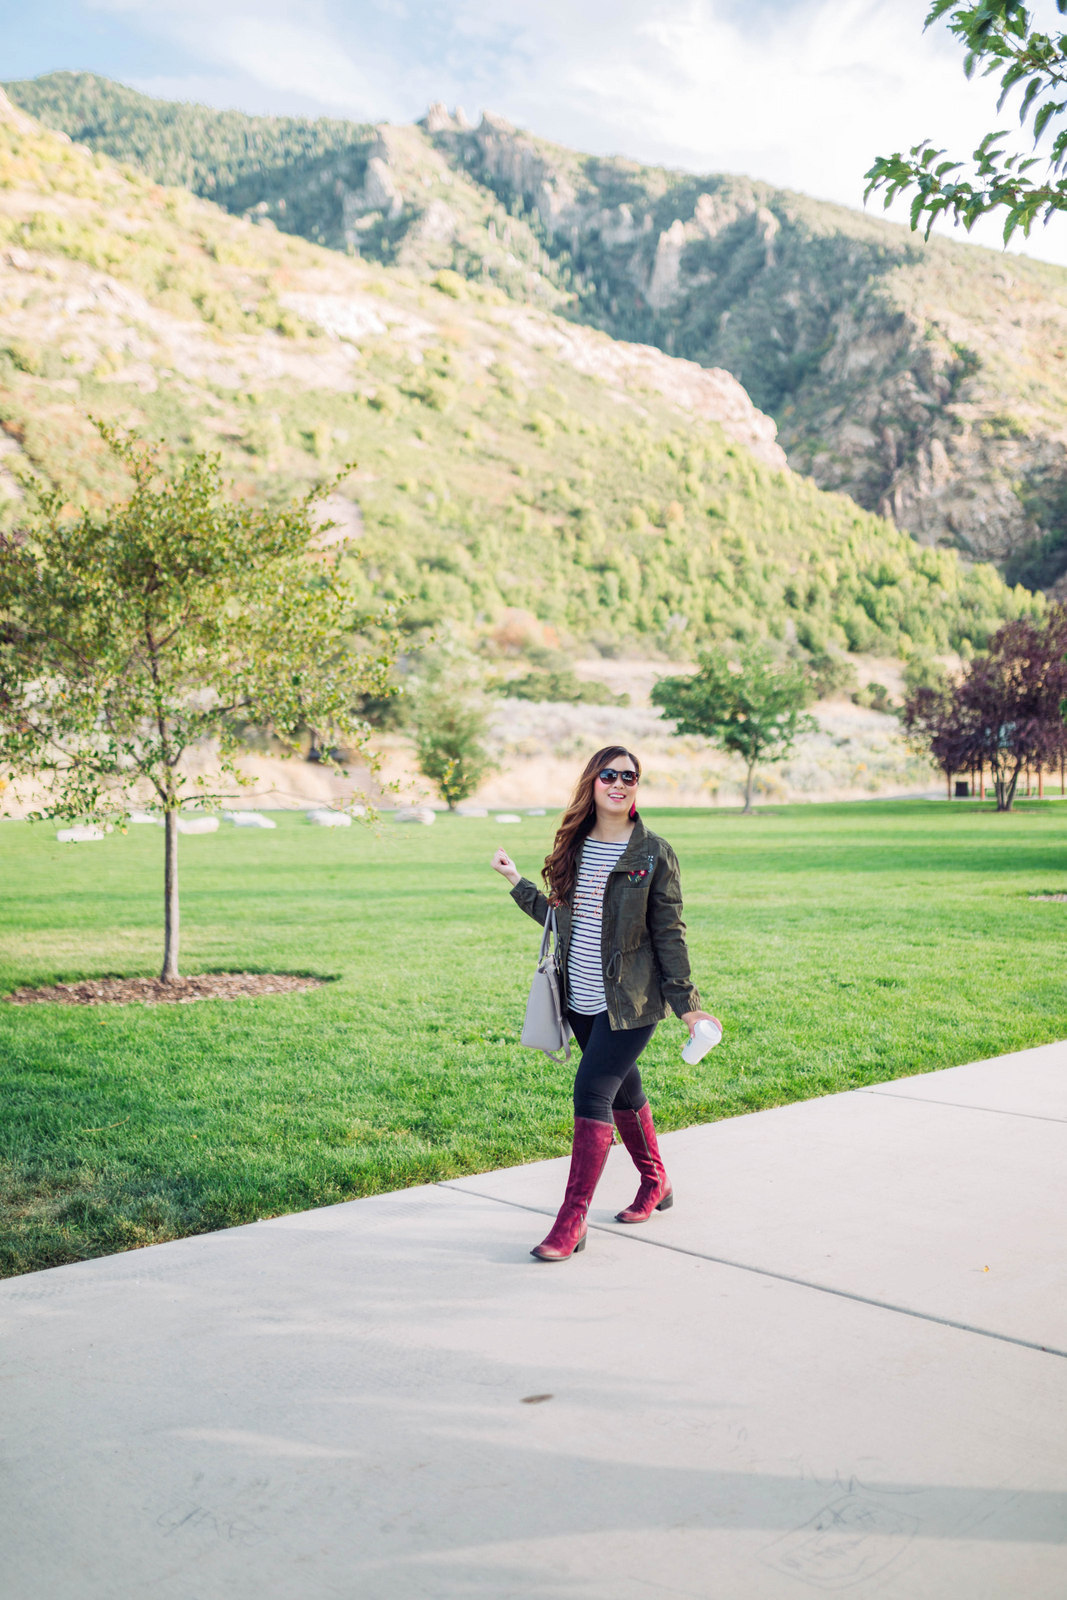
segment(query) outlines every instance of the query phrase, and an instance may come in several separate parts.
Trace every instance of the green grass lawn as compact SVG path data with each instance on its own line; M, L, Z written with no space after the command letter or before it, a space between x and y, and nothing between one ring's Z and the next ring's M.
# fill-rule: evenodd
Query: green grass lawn
M486 863L499 842L535 877L555 819L525 819L520 828L442 816L431 830L385 822L378 832L313 829L299 816L279 816L277 832L234 831L182 838L183 969L311 971L334 980L319 989L281 996L182 1005L0 1008L0 1271L16 1273L347 1198L564 1153L570 1126L569 1073L515 1044L539 934ZM691 948L701 993L726 1026L723 1044L694 1069L681 1063L682 1023L663 1023L641 1061L659 1125L666 1130L1067 1037L1062 938L1067 904L1033 902L1029 894L1067 889L1067 804L1025 802L1009 817L977 805L903 802L771 809L750 820L728 811L649 811L647 820L676 846L682 865ZM85 846L58 845L50 827L0 824L0 990L92 976L152 974L159 965L162 831L143 827Z

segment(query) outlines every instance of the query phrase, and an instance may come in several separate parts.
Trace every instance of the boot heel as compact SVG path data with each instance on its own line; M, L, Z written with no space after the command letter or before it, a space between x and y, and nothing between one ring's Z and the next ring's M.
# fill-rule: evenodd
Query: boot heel
M657 1205L655 1209L659 1211L664 1211L671 1208L674 1203L674 1199L673 1192L666 1195Z
M583 1235L575 1245L573 1253L579 1253L585 1249L587 1240L587 1235Z

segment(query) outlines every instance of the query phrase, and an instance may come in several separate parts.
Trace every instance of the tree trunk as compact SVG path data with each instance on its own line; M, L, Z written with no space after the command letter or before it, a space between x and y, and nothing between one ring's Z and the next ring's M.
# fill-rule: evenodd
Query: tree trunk
M751 814L753 810L752 797L755 764L755 760L748 762L746 779L745 802L743 810L743 814Z
M165 932L164 955L161 977L162 982L176 982L179 978L178 959L180 924L179 919L177 810L167 809L165 813Z
M1011 812L1020 773L1017 768L1009 779L994 774L994 786L996 798L996 811L1001 812Z
M947 800L951 801L953 797L952 788L952 775L951 771L946 771Z

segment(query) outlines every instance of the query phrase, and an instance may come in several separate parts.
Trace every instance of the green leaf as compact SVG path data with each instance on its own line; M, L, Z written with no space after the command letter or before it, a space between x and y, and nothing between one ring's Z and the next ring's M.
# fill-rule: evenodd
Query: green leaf
M1021 102L1019 116L1020 125L1024 124L1033 102L1044 86L1044 80L1038 76L1034 76L1028 83Z
M1004 104L1012 88L1026 75L1028 68L1024 63L1016 62L1007 69L1001 80L1001 91L996 104L996 109L998 113L1002 110Z
M1035 116L1034 123L1034 139L1036 144L1048 123L1054 115L1061 114L1064 108L1064 102L1048 102L1039 109Z

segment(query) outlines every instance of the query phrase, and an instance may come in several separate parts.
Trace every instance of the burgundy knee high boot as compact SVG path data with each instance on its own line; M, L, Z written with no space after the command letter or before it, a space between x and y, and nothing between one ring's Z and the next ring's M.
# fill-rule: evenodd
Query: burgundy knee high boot
M544 1261L563 1261L586 1246L586 1215L613 1141L614 1130L612 1124L576 1116L570 1170L563 1203L552 1228L542 1243L531 1251L532 1256Z
M673 1205L673 1193L660 1155L650 1107L647 1100L639 1111L615 1110L613 1114L622 1140L642 1177L636 1199L628 1209L617 1214L616 1221L624 1223L639 1223L647 1221L653 1210L667 1210Z

